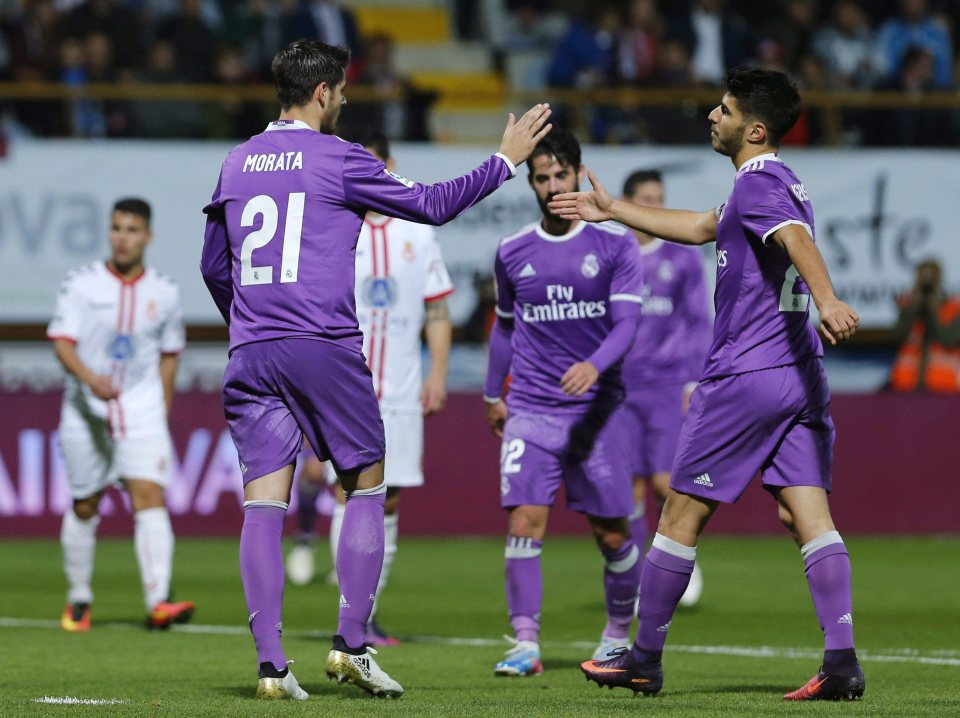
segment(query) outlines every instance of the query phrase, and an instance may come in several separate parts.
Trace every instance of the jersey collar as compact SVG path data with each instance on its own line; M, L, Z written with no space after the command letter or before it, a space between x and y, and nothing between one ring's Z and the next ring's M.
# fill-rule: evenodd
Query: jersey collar
M300 120L278 120L269 123L265 131L270 132L270 131L299 130L305 129L309 130L313 129L308 124Z
M653 240L645 245L639 245L641 255L646 255L654 253L664 245L664 240L660 238L654 238Z
M542 222L537 222L535 226L536 232L540 238L550 242L564 242L574 238L582 232L587 225L587 222L580 220L569 232L563 235L553 235L546 232L542 226Z
M738 169L737 173L738 175L743 172L746 168L754 165L759 162L768 161L782 163L782 159L774 152L768 152L754 157L748 160Z

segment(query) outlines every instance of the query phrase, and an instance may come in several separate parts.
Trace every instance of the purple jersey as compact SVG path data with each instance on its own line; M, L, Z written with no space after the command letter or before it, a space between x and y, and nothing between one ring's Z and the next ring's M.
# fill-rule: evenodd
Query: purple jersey
M703 256L699 250L656 239L640 248L644 272L643 309L635 343L623 363L622 376L628 391L656 385L695 382L700 378L711 337L711 319Z
M560 380L570 366L591 356L611 331L614 308L624 316L640 314L642 299L642 275L639 249L635 238L622 226L609 223L591 224L580 222L565 236L553 236L544 231L539 222L502 240L496 255L497 316L514 320L512 374L508 404L510 409L583 411L598 399L622 400L623 387L620 378L620 363L615 364L602 374L596 385L580 397L567 396L560 387Z
M823 357L822 344L809 320L809 291L785 250L769 240L774 232L789 224L801 224L815 238L813 209L804 187L789 168L772 152L756 157L741 167L726 203L718 209L717 243L717 279L715 295L716 316L713 342L701 379L707 379L798 363L812 357Z
M384 165L359 145L350 144L333 135L317 132L301 121L284 120L271 123L265 131L232 150L226 158L211 203L203 209L208 218L200 270L220 310L230 325L230 349L252 342L289 337L304 337L332 342L360 352L363 337L358 327L354 300L355 248L365 213L369 210L423 224L440 224L451 220L497 188L516 171L505 157L496 154L471 173L433 186L416 183L387 172Z

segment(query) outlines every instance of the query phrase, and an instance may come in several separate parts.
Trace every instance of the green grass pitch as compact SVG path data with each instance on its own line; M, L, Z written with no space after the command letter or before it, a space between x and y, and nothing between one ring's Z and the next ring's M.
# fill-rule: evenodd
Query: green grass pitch
M543 676L522 679L495 679L491 669L507 645L499 639L506 630L501 539L412 539L401 536L400 552L380 613L381 623L408 641L380 651L379 661L408 691L400 700L372 700L353 687L326 681L322 667L336 619L338 592L324 584L287 588L284 619L286 652L311 700L300 704L255 702L256 661L239 580L236 540L179 540L174 574L177 597L197 601L193 624L167 633L145 631L132 540L101 540L96 557L94 628L86 635L66 635L56 626L65 601L59 547L55 541L7 540L0 544L0 716L318 716L600 716L896 716L960 717L960 538L852 538L847 541L853 562L856 635L868 685L864 701L845 704L784 704L780 695L803 684L817 668L822 641L805 582L799 553L787 538L704 537L698 554L707 584L699 606L676 615L664 659L665 687L660 697L634 699L627 690L601 691L584 680L576 664L589 655L603 625L601 561L588 538L548 538L544 549ZM118 700L110 705L51 705L36 702L43 697ZM330 565L323 545L318 550L320 574Z

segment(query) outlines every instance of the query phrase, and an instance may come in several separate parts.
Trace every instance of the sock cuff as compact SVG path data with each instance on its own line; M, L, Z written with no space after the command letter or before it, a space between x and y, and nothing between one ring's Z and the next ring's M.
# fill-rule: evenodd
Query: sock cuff
M638 547L631 541L630 541L615 552L607 553L602 551L604 554L606 569L613 573L620 574L630 571L638 562L640 558L640 552Z
M288 508L288 503L286 502L271 500L251 500L242 502L244 510L251 508L265 508L269 507L282 509L285 512Z
M652 547L658 549L663 552L682 559L687 560L692 562L696 560L696 547L690 547L679 543L657 532L652 540Z
M385 483L381 482L378 486L367 489L358 489L351 491L344 491L345 498L348 500L355 497L374 496L382 494L386 494L387 488Z
M166 507L154 507L134 512L134 520L135 524L153 524L164 523L169 524L170 520L168 511Z
M826 547L836 544L844 546L842 538L836 530L824 533L805 544L800 548L801 554L805 561L816 552Z
M95 532L102 518L99 513L87 519L81 519L76 515L72 509L68 509L64 515L64 520L69 523L71 528L82 530L86 529L91 532Z
M398 523L398 512L393 514L385 514L384 519L384 524L385 528L387 527L396 526Z
M505 552L505 558L510 559L523 559L539 557L542 551L542 542L526 537L511 536L507 537Z
M632 522L645 518L646 509L646 505L645 501L639 503L635 503L633 511L628 520Z

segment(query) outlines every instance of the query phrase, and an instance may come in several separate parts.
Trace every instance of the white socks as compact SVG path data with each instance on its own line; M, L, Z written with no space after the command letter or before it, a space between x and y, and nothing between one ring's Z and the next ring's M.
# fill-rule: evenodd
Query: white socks
M77 517L71 507L64 513L61 530L61 541L64 571L68 582L67 603L91 603L93 599L91 584L93 570L97 528L100 522L100 516L96 515L89 519L83 520Z
M174 537L167 509L163 507L140 510L134 514L135 529L134 542L137 559L139 566L147 611L151 611L159 602L167 600L169 596L174 546Z
M397 552L398 538L398 514L384 515L384 559L376 594L378 599L388 581L389 574ZM330 533L330 548L334 566L336 563L337 549L346 506L338 503L335 507L331 520ZM377 606L375 602L371 617L375 614Z

